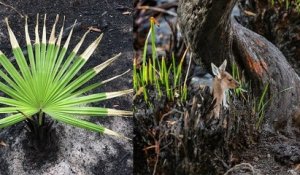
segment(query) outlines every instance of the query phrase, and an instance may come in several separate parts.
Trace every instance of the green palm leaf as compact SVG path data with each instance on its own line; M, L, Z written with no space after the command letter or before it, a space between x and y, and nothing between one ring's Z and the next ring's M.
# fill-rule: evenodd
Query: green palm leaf
M128 94L133 92L133 90L125 90L113 92L106 92L88 95L83 94L106 83L112 81L128 72L121 74L91 85L83 87L86 83L117 59L122 54L118 54L99 65L94 68L88 70L75 78L76 76L91 56L101 41L103 34L100 35L94 42L90 44L82 54L77 54L89 31L85 33L79 42L68 56L66 55L73 31L72 28L65 43L61 46L64 23L62 26L57 37L55 36L56 26L59 18L57 14L48 42L48 44L46 38L46 16L45 14L41 40L40 42L38 22L40 17L37 14L37 20L35 30L35 42L32 47L30 36L28 31L27 16L25 20L25 36L28 55L25 57L12 30L9 25L8 19L5 19L7 25L12 51L16 59L17 66L14 66L4 54L0 50L0 64L4 67L0 72L0 76L2 80L0 83L0 91L7 95L0 97L0 104L4 105L0 109L0 113L9 115L7 117L0 119L0 129L16 124L25 120L30 120L34 115L41 116L40 113L45 113L54 120L74 126L98 132L125 138L124 136L106 128L76 117L77 116L106 116L110 115L119 116L132 116L132 112L128 111L97 107L84 107L93 102L98 102Z

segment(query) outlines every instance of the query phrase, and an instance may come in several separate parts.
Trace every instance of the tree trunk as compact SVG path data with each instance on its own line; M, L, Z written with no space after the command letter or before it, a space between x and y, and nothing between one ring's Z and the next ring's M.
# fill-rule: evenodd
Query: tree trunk
M208 68L211 62L220 65L225 58L231 62L234 61L246 72L247 79L252 81L252 87L256 95L259 96L266 85L269 83L269 89L268 93L271 100L266 115L266 120L264 129L271 131L281 131L289 135L292 134L292 118L299 105L300 89L300 80L293 68L289 65L281 51L263 37L241 26L231 15L232 10L235 5L237 0L220 1L216 0L200 0L196 1L184 0L180 0L178 8L179 22L185 40L190 46L194 61ZM283 91L288 88L290 89Z

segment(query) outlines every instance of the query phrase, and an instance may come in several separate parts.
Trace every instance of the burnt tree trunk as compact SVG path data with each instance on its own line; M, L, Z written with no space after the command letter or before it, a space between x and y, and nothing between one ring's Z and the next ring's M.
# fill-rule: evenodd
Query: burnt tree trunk
M288 135L292 134L292 119L295 113L298 109L300 97L300 80L293 68L289 65L281 51L263 37L240 25L231 15L232 10L235 5L237 0L220 1L218 0L198 0L194 1L186 0L180 0L178 8L179 22L183 34L186 41L190 46L194 61L207 67L213 62L219 66L225 58L231 62L235 61L246 73L247 78L252 82L253 89L256 95L260 95L264 87L269 83L269 98L271 98L267 112L264 128L270 131L281 131ZM284 91L287 87L292 89Z

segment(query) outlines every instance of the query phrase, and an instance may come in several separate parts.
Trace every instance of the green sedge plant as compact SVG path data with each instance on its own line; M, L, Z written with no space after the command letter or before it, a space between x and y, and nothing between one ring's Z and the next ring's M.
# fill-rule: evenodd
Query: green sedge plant
M235 95L236 96L241 97L245 100L247 100L245 94L243 93L247 93L247 90L249 86L245 79L244 74L244 72L240 72L240 71L236 63L234 61L232 64L232 76L240 85L239 87L233 90L233 91Z
M284 89L273 95L268 99L266 98L269 88L269 83L267 83L264 87L263 91L261 95L256 103L254 107L255 107L255 111L258 115L258 119L256 123L256 128L258 129L261 125L265 117L265 113L268 103L270 103L273 98L280 94L292 89L294 87L289 87Z
M83 43L89 31L86 32L70 54L67 54L68 48L73 31L72 28L63 46L61 45L64 27L64 23L60 30L58 37L55 36L56 26L59 16L56 17L48 42L46 39L46 16L45 14L41 41L39 34L39 15L37 15L35 30L35 42L32 46L28 30L27 16L25 22L25 35L28 55L24 55L12 30L9 25L7 18L5 19L8 31L13 54L16 60L16 66L12 64L8 58L0 51L0 63L2 67L0 70L0 89L5 95L0 98L0 113L8 115L0 120L0 129L14 125L26 120L32 130L37 127L32 127L32 121L36 120L39 128L45 123L45 118L88 130L120 137L127 138L126 137L102 126L93 123L86 120L82 117L93 116L133 116L131 111L120 110L98 107L87 107L91 103L98 102L127 94L132 93L132 89L113 92L103 92L90 95L84 95L88 92L123 75L124 73L90 85L83 86L89 81L118 58L121 54L118 54L99 65L80 74L78 73L91 56L102 39L103 33L93 42L89 45L83 53L78 54L79 49ZM77 116L82 116L80 119Z
M273 97L277 96L279 94L289 90L293 88L294 87L289 87L282 90L276 94L273 95L269 98L267 98L267 96L269 88L269 83L266 83L260 96L256 99L254 99L253 108L254 112L257 114L256 129L260 129L259 128L263 122L263 121L265 117L265 113L267 106L271 101ZM244 74L244 72L241 73L236 63L233 63L232 66L232 75L234 79L238 81L240 85L238 88L234 89L234 92L235 96L242 97L242 99L243 99L248 102L251 100L247 94L246 94L251 86L251 84L247 82L246 82Z
M264 87L263 91L260 97L259 97L257 105L253 106L255 107L255 111L258 115L258 119L256 123L256 129L258 129L261 125L263 121L265 114L265 110L267 105L269 101L269 100L266 99L267 92L269 88L269 83L267 83Z
M140 68L141 69L137 69L137 61L138 60L134 59L133 68L133 79L134 89L137 93L139 89L143 89L144 100L148 103L147 85L153 85L157 91L159 96L162 96L163 88L165 89L168 100L172 101L176 98L180 98L182 101L186 99L187 95L187 89L186 82L182 85L181 78L182 80L182 65L187 52L187 49L186 51L181 59L179 64L176 65L174 54L172 54L172 63L168 66L164 57L159 60L157 57L156 40L155 25L159 24L155 20L152 16L150 19L150 29L146 38L142 56L142 64ZM151 39L151 58L147 60L147 50L149 39Z
M248 82L245 81L244 72L241 73L236 63L234 62L233 61L232 68L232 74L233 78L239 82L240 86L233 91L235 95L236 96L240 97L246 101L248 101L250 100L245 93L247 93L250 86ZM253 109L254 107L254 112L258 115L256 125L256 130L261 125L265 115L265 110L269 100L266 99L267 92L269 87L269 84L266 84L260 97L259 98L254 100Z

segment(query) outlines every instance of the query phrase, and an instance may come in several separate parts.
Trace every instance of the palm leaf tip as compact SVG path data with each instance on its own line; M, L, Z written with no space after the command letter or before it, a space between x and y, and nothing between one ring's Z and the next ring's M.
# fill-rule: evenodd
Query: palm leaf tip
M123 72L123 73L108 79L101 82L101 84L104 84L118 78L128 73L129 71L130 73L130 69L126 70L128 71Z
M83 36L79 42L75 47L73 50L73 51L76 55L77 53L85 39L87 35L90 31L89 29L87 32L85 32ZM72 31L70 33L74 30L73 29L72 27ZM76 25L74 23L74 26L73 27ZM76 21L75 22L76 24Z
M56 45L59 46L61 45L61 43L63 32L65 20L65 16L64 15L63 22L63 23L60 31Z
M56 29L56 25L58 21L59 17L58 13L55 20L55 21L53 25L49 40L49 44L54 44L56 40L55 33Z
M28 30L28 16L25 16L25 34L26 44L29 45L31 44Z
M70 31L66 41L63 47L63 48L67 49L69 45L70 40L75 26L77 22L77 21L76 19Z
M38 27L39 21L39 15L38 13L36 19L35 34L35 44L39 44L40 43L39 32L39 25Z
M42 34L42 44L45 44L46 46L46 22L47 14L45 14L44 17L43 31Z
M117 97L124 95L126 95L132 93L133 93L133 89L129 89L127 90L120 91L114 92L107 92L106 95L106 99L109 99Z
M94 68L94 70L96 73L97 74L101 71L108 66L118 58L120 57L121 53L120 53L115 56L106 61L99 65Z
M123 135L119 134L118 133L113 131L106 128L105 128L103 133L105 134L114 136L128 140L132 140L131 139Z
M93 53L99 44L103 36L103 32L94 42L89 45L89 46L81 55L82 58L87 61Z
M125 116L132 117L133 116L133 112L131 111L120 110L112 109L107 109L107 115L121 116Z
M9 35L11 45L13 49L18 48L19 48L19 45L15 36L12 30L9 25L8 18L5 18L6 23Z

